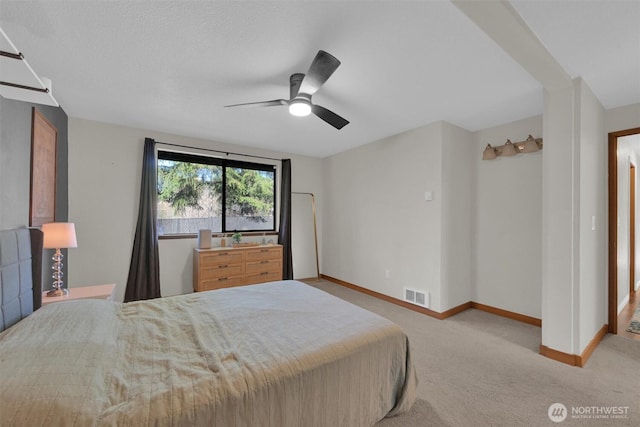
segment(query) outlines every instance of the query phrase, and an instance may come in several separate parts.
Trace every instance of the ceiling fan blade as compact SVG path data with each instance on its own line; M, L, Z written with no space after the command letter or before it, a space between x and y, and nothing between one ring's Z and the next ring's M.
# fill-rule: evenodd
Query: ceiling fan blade
M312 105L312 112L318 117L334 127L339 130L341 129L350 122L335 113L321 106L317 105Z
M320 50L317 54L312 63L301 84L298 92L313 95L328 79L335 71L341 63L339 60L327 52Z
M247 103L227 105L224 107L268 107L273 106L288 105L288 101L281 99L276 100L266 101L259 102Z

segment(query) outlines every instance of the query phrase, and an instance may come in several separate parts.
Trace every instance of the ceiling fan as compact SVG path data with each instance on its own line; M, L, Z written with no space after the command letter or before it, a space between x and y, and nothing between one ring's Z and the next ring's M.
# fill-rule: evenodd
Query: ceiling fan
M295 73L290 76L290 100L281 99L259 102L228 105L224 107L255 107L288 106L290 114L298 116L306 116L312 113L337 129L341 129L350 122L335 113L319 105L313 104L311 100L312 95L324 84L340 65L340 61L330 54L320 49L315 57L306 75L301 73Z

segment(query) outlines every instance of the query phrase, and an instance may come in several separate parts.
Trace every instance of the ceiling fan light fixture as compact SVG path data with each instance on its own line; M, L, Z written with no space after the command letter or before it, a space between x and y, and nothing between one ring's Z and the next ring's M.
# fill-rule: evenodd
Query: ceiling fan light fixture
M293 101L289 104L289 111L292 115L301 117L309 115L311 112L311 104L307 101L302 99L298 99Z

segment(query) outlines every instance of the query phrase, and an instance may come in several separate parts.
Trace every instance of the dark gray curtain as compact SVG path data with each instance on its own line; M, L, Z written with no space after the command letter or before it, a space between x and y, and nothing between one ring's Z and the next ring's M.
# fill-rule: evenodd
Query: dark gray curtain
M283 159L281 171L282 176L281 183L281 199L279 229L279 242L283 247L283 279L288 280L293 279L293 269L291 245L291 159Z
M130 267L125 293L124 302L134 301L161 297L159 273L158 238L156 221L157 215L157 163L155 151L155 140L146 137L144 145L141 188L138 216Z

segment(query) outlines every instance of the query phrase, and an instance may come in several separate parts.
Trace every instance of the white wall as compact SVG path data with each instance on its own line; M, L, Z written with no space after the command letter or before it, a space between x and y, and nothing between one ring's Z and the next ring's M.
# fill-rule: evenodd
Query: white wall
M542 345L569 354L581 354L607 320L606 274L607 268L607 189L607 160L606 115L604 109L582 78L576 78L569 87L545 91L543 175L542 292Z
M502 145L509 139L513 141L524 141L530 134L536 138L542 137L542 115L483 130L474 133L473 161L476 171L472 181L474 186L473 245L474 259L472 270L474 281L472 301L541 319L541 245L542 225L541 221L542 201L542 151L495 159L488 161L482 160L482 153L487 144Z
M442 122L442 187L441 191L442 203L441 225L442 253L441 270L442 274L441 287L441 309L444 311L465 303L471 300L472 279L471 274L472 244L472 211L473 199L471 182L475 181L474 155L472 134L468 131L445 122Z
M323 273L399 299L404 299L404 287L430 293L430 309L441 312L470 301L471 291L471 227L472 135L467 131L444 122L438 122L375 142L328 158L324 162L325 202L324 207L325 231L322 269ZM433 201L425 201L425 192L432 192ZM387 270L391 273L388 279L385 274Z
M442 143L442 123L434 123L326 158L324 162L324 223L322 267L323 273L402 300L405 287L430 292L432 309L440 312L442 307L440 291L441 275ZM433 201L425 202L425 191L433 191ZM385 279L385 270L390 270L390 277Z
M544 141L543 160L542 207L542 345L569 354L577 354L575 343L577 300L579 277L579 246L576 233L579 216L579 152L577 146L574 110L575 106L573 84L567 87L544 91L543 135Z
M580 170L579 231L580 256L579 261L579 309L577 321L579 326L577 349L579 354L583 351L597 333L607 322L607 279L607 162L607 140L604 129L604 109L591 90L582 79L576 79L575 84L576 100L579 104L576 109L579 113L579 148Z
M640 103L639 103L608 110L605 113L605 130L607 133L636 128L640 127Z
M144 137L148 137L164 142L271 157L292 159L292 190L316 193L318 206L322 205L322 160L298 156L294 156L226 144L72 118L69 122L69 220L75 222L78 238L78 248L69 252L71 287L105 283L117 283L116 298L122 300L126 284L137 215L141 173L141 163ZM192 250L196 245L196 239L162 240L159 245L161 290L164 296L192 292ZM297 268L296 277L315 277L315 259L294 252ZM319 220L320 236L323 224ZM294 250L296 245L301 246L299 242L293 242ZM304 221L295 223L305 227Z

